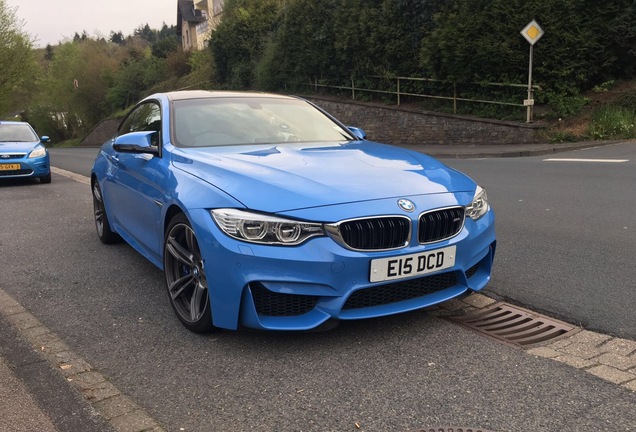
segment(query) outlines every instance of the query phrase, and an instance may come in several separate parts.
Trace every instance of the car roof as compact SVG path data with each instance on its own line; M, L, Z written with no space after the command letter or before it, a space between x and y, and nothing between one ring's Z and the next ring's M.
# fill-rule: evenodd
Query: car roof
M179 100L213 98L239 98L260 97L284 99L290 99L288 100L297 99L295 97L277 94L260 92L250 92L228 91L216 91L194 90L187 90L183 91L177 91L164 93L169 99L174 101Z
M26 122L18 121L14 121L0 120L0 123L3 124L29 124Z

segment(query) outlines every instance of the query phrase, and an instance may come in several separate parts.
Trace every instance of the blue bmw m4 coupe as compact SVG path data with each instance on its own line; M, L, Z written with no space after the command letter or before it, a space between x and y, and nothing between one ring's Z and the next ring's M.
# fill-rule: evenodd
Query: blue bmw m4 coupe
M466 176L423 154L366 140L362 130L347 127L305 99L264 93L184 91L151 95L136 105L121 123L114 137L103 144L93 166L91 179L96 230L103 243L124 240L163 271L169 299L178 319L191 331L204 332L217 328L236 329L241 326L272 330L310 330L334 320L350 320L384 316L423 308L484 288L490 278L496 243L493 212L488 205L486 191Z

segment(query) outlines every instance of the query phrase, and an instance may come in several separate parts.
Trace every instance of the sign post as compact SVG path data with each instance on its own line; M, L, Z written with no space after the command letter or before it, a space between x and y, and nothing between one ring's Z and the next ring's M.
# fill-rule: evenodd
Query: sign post
M533 52L533 45L544 35L544 31L534 19L521 31L521 35L530 43L529 63L528 86L528 98L524 101L524 105L527 106L527 124L532 122L533 109L534 101L533 97L532 78Z

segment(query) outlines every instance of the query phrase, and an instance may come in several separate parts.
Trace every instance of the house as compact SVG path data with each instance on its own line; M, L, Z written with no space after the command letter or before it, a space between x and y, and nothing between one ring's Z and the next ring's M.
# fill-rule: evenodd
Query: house
M220 21L223 12L224 0L178 0L177 17L177 35L180 37L182 46L184 50L196 50L204 48L207 44L210 34Z

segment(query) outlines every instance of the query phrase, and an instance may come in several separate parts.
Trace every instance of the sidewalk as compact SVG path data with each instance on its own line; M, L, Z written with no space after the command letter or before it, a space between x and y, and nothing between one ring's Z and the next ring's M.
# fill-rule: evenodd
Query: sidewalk
M123 394L98 371L76 353L60 338L0 287L0 432L163 432L155 420L151 418L131 399Z
M111 425L97 413L52 365L46 358L34 349L33 345L23 338L24 329L19 330L6 319L7 310L2 308L8 304L0 304L0 357L0 432L83 432L87 431L102 432L110 432L114 431ZM1 294L0 299L6 300Z
M0 431L28 432L34 430L42 432L56 432L57 430L50 420L41 410L29 393L29 389L17 378L15 369L9 368L3 358L0 356L0 402L0 417L3 421L0 425Z

